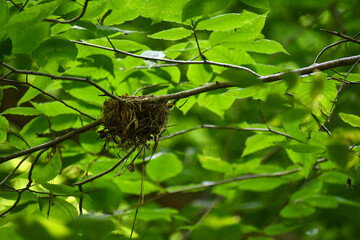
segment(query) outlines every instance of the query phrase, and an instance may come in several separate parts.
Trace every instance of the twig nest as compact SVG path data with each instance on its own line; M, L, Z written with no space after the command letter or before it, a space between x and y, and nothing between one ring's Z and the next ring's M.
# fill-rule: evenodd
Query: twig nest
M104 102L102 110L103 128L102 130L98 131L100 138L106 138L106 144L112 141L118 144L121 149L126 150L134 146L143 146L147 141L156 139L166 129L169 112L172 104L165 102L156 102L142 101L143 97L135 97L123 96L121 101L114 99L108 99Z

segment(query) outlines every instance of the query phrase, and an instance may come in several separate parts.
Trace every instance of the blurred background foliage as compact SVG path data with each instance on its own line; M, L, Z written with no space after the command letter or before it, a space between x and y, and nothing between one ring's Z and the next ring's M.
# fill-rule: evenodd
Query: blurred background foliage
M61 16L68 20L80 15L84 1L26 1L25 11L18 13L25 2L14 0L15 5L9 1L0 1L0 60L16 68L66 76L89 77L95 82L116 95L132 94L139 88L153 84L160 85L143 90L141 94L161 95L197 87L209 82L230 81L237 84L237 88L218 90L180 100L170 113L169 126L164 136L204 124L245 128L261 128L266 132L238 131L229 129L201 128L159 142L157 151L150 160L151 150L135 161L135 172L126 171L123 175L115 177L113 172L83 186L83 194L71 185L84 177L100 173L114 165L119 160L116 154L125 155L113 143L104 151L104 143L93 130L62 142L61 157L58 151L49 160L45 153L34 168L32 192L25 191L16 207L4 218L0 219L0 239L128 239L132 226L140 191L143 157L148 163L144 186L145 201L137 216L133 239L192 239L196 240L229 239L267 240L276 239L356 239L360 234L358 226L360 209L357 174L360 134L355 116L360 114L358 104L360 96L358 84L344 85L329 123L326 117L332 113L332 102L341 83L327 79L335 73L330 70L304 77L290 76L279 82L261 84L252 77L236 69L205 65L185 65L157 68L155 63L71 42L82 41L112 48L105 36L109 37L116 48L137 54L187 60L199 55L189 19L199 22L227 13L241 13L246 15L246 24L212 25L205 22L196 31L200 47L208 60L249 67L261 75L310 66L322 48L341 39L319 30L324 29L338 31L353 37L358 32L360 3L356 0L287 1L283 0L208 0L170 0L109 0L89 1L85 16L72 24L58 24L42 20ZM0 82L1 115L0 120L2 133L0 149L2 156L49 141L52 134L59 136L92 121L26 85ZM101 107L105 98L99 90L83 82L50 80L46 77L29 75L28 80L34 85L95 118L101 117ZM14 203L18 194L8 188L20 189L26 185L29 168L35 155L24 162L14 176L0 190L0 209L2 213ZM321 56L319 62L360 54L358 45L347 42L330 49ZM298 172L282 176L231 181L223 185L219 181L249 174L270 174L299 168ZM14 159L0 165L0 175L2 180L11 172L21 159ZM25 74L11 74L8 78L25 83ZM348 80L359 81L359 67L355 67ZM269 128L290 134L295 140L266 130ZM83 198L83 215L79 217L79 197ZM350 66L335 69L340 73L346 73ZM3 77L9 71L2 66L0 72ZM322 123L332 134L331 138L322 128ZM352 180L351 185L347 184L348 177Z

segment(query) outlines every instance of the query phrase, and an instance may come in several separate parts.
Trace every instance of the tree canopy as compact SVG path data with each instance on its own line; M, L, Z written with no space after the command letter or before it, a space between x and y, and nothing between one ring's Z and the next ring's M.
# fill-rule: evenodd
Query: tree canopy
M360 145L359 71L360 53L358 1L214 0L203 1L199 0L0 0L0 217L0 239L192 239L196 240L227 239L269 240L282 239L357 239L360 234L358 226L360 211L358 183Z

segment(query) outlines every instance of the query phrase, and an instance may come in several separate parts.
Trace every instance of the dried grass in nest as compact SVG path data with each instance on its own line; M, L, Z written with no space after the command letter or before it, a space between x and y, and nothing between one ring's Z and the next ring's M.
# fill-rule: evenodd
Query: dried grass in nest
M103 125L104 129L98 131L100 138L106 138L106 143L113 141L118 144L121 149L126 150L134 146L143 146L147 141L155 139L166 129L169 111L172 104L165 102L142 102L140 97L130 97L124 96L121 98L125 101L119 101L115 99L108 99L104 102L102 112Z

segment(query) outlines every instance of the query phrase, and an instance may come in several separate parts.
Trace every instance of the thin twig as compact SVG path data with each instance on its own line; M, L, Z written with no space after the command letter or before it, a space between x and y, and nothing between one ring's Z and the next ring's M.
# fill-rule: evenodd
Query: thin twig
M68 80L82 82L88 83L90 84L101 91L107 96L108 96L114 99L118 99L120 98L112 94L99 85L88 78L83 78L67 76L58 76L46 73L41 72L31 71L16 69L9 65L3 62L1 62L2 65L12 71L12 73L25 74L31 75L42 76L48 77L52 79L64 80Z
M48 150L48 148L44 148L46 149L41 150L37 155L31 165L30 170L29 168L28 178L28 182L25 188L25 189L29 189L33 181L32 178L32 173L35 166L38 160L43 153Z
M13 0L9 0L14 6L20 9L21 7L16 4Z
M146 203L148 203L156 200L173 194L186 192L209 188L229 183L241 181L249 179L266 178L271 178L284 176L293 174L301 171L302 169L303 168L298 168L296 169L285 171L266 174L252 174L240 176L233 178L216 181L208 181L198 184L185 187L181 188L176 188L176 190L166 189L165 190L166 192L147 200ZM318 163L320 162L319 160Z
M196 32L196 29L195 24L193 20L191 20L192 29L194 36L198 51L199 51L199 54L203 60L204 64L207 60L206 57L205 57L201 51L201 50L198 40Z
M332 34L347 40L355 43L360 44L360 40L354 38L346 35L339 32L329 30L325 29L319 29L322 31Z
M342 39L344 40L341 40L337 42L331 44L323 48L316 57L314 61L314 64L317 63L318 60L323 53L327 50L339 44L350 41L346 39ZM358 37L360 34L360 32L358 33L352 37L354 38L354 39Z
M145 89L151 88L161 85L161 83L157 83L159 84L154 84L146 86L141 87L134 92L133 96L136 96L136 94Z
M11 207L2 213L1 212L0 217L5 217L5 215L13 210L17 205L20 202L21 196L24 190L20 190L17 192L18 194L17 198Z
M135 146L129 150L127 154L114 165L110 168L100 173L82 181L74 183L73 185L78 186L78 185L82 185L84 184L92 181L109 173L116 169L119 165L127 159L130 155L132 153L136 150L137 147Z
M40 150L46 148L46 149L54 146L65 140L69 139L74 136L89 130L90 129L96 127L102 123L102 119L98 119L91 123L80 128L74 130L56 138L55 139L45 143L38 145L34 147L23 150L3 157L0 157L0 164L15 158L35 152Z
M345 39L341 40L337 42L331 44L325 47L319 52L314 61L313 64L316 64L320 57L326 50L331 48L342 43L347 42L349 41L347 40L343 40Z
M22 164L30 155L30 154L26 156L16 165L16 166L13 170L13 171L8 174L0 183L0 186L6 183L6 182L9 178L15 174L18 169Z
M18 13L22 11L23 11L27 4L28 4L29 0L26 0L22 7L19 9Z
M142 206L144 202L144 183L146 171L145 154L145 146L143 146L143 162L142 166L141 183L139 197L138 202L135 213L132 226L130 235L129 239L132 239L132 236L134 231L137 215L141 204ZM141 152L141 151L142 150L138 151Z
M285 76L290 73L294 73L299 75L303 75L312 73L315 71L321 71L330 69L343 66L355 64L360 58L360 55L356 55L354 56L346 57L329 61L310 65L310 66L294 70L278 73L266 76L259 77L259 79L264 81L265 82L270 82L277 81L281 79Z
M10 83L19 84L24 84L29 86L39 91L43 94L61 103L67 107L93 120L97 120L95 118L87 114L72 106L68 104L62 100L46 92L30 83L26 82L19 82L14 80L8 79L2 79L2 81L5 81Z
M242 128L227 126L219 126L207 124L203 124L189 129L180 131L160 138L159 140L164 140L183 134L190 132L194 130L205 128L216 129L232 130L237 131L242 131L261 132L269 132L289 138L297 141L302 142L302 141L295 138L285 133L268 128Z
M159 61L164 62L173 63L181 65L198 64L204 64L204 63L223 67L239 69L246 71L258 77L260 77L260 75L248 68L241 66L234 65L225 63L222 63L210 61L203 62L205 61L198 61L180 60L166 59L154 57L151 57L140 55L135 54L117 49L113 47L111 48L93 44L84 42L85 41L78 41L72 40L71 42L78 44L97 48L105 50L112 51L119 53L136 58L153 61Z
M349 74L350 74L360 61L360 59L358 59L356 63L352 66L344 77L342 82L339 88L336 96L332 103L333 103L330 110L329 115L327 119L327 122L330 122L331 117L337 101L341 91L342 91L343 85L345 84L344 80L345 81Z
M224 197L218 196L216 198L209 207L207 207L203 214L201 216L198 220L192 227L191 229L190 229L183 235L182 240L187 240L190 236L193 231L197 225L201 224L210 213L214 207L220 203L223 198Z
M84 3L81 13L76 17L72 19L68 20L49 19L44 19L44 21L51 22L59 23L64 24L72 23L82 18L84 15L86 11L86 9L88 5L89 0L85 0Z

